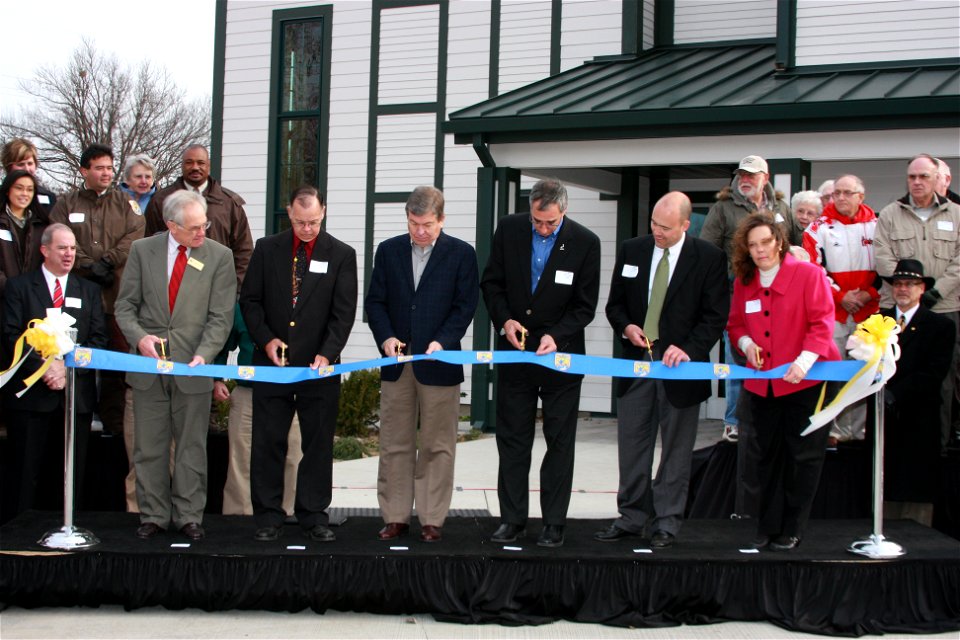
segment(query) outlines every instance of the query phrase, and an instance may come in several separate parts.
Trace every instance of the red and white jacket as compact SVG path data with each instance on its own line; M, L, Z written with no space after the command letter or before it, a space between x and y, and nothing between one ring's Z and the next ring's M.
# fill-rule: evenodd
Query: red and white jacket
M830 203L825 208L821 216L811 223L803 234L803 246L810 256L810 260L824 268L829 279L835 304L836 321L846 322L850 314L840 305L844 295L851 290L867 291L872 298L852 317L857 324L879 310L879 294L875 286L877 276L873 242L878 218L871 208L863 204L852 219L837 212L834 204Z

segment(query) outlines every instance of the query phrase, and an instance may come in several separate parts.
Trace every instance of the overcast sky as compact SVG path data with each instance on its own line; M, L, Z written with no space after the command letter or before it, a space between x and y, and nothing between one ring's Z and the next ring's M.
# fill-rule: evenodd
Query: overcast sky
M42 65L63 67L84 36L92 40L99 52L115 54L132 68L145 59L156 65L165 67L190 97L210 96L212 92L212 83L215 0L166 0L157 3L114 0L10 0L3 3L0 15L3 23L2 54L0 65L0 112L7 113L30 98L19 89L19 80L31 78L35 69Z

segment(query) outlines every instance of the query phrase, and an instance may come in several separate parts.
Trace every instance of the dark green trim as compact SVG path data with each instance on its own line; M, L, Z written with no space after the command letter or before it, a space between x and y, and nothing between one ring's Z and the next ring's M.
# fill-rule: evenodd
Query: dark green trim
M932 69L956 67L960 62L960 58L933 58L929 59L922 59L891 61L886 61L824 65L811 65L796 67L784 75L788 76L795 75L800 76L836 72L865 71L895 69L905 68L914 69Z
M222 171L223 117L225 81L225 58L227 15L227 0L216 0L215 9L213 78L211 112L210 145L210 173L219 179Z
M654 11L654 48L674 45L674 24L675 4L674 0L655 0Z
M497 165L482 136L480 134L473 136L473 147L481 163L484 167L493 167Z
M552 0L551 22L550 61L550 76L557 75L561 69L562 24L562 12L563 0Z
M639 179L640 173L637 167L626 167L621 170L621 186L620 193L617 197L615 249L618 255L623 242L638 235L639 219ZM623 346L618 336L612 335L612 356L618 358L623 357ZM613 379L611 387L611 406L615 416L617 411L617 381Z
M317 184L313 185L325 196L327 189L329 138L329 117L333 8L329 5L273 10L272 21L269 122L268 131L268 164L265 214L267 218L264 229L267 234L280 230L285 210L277 205L279 164L278 159L279 130L280 123L293 119L315 118L319 120L317 146ZM281 112L279 95L282 87L281 69L283 64L283 28L286 23L321 21L323 31L321 47L323 59L321 75L321 91L318 109L314 111Z
M810 161L799 158L777 158L771 159L767 159L770 171L770 180L772 185L776 175L790 174L791 178L790 194L783 194L788 203L792 194L804 190L809 190L813 188L810 183L811 171L812 166Z
M775 66L778 71L791 70L795 65L797 10L797 0L777 0L777 29Z
M638 54L642 51L643 27L643 12L641 4L641 0L622 0L621 23L621 54L630 54L634 55Z
M383 116L429 113L436 115L434 150L433 186L443 190L445 146L445 133L442 126L446 111L447 58L449 30L449 4L447 0L374 0L372 9L369 89L368 96L368 130L365 198L364 269L364 292L368 289L373 267L374 249L374 231L376 223L375 205L379 203L405 203L410 192L376 192L376 173L378 126L378 117ZM435 100L411 103L379 105L379 61L382 14L383 10L430 5L438 5L438 37L437 83Z
M488 74L488 98L499 96L500 32L502 11L501 4L501 0L492 0L490 15L490 24Z

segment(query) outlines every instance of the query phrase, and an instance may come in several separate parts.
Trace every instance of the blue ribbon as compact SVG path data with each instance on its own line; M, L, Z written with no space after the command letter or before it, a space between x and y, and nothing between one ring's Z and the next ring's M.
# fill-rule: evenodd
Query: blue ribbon
M329 377L361 370L424 360L433 360L455 365L534 364L565 373L606 377L649 378L675 380L734 379L779 379L786 374L789 364L765 371L758 371L741 366L698 362L686 362L670 368L659 361L650 362L576 354L556 353L538 356L530 352L508 351L439 351L429 355L386 357L311 369L307 367L243 366L229 365L199 365L191 368L187 364L98 349L79 347L65 358L66 366L151 374L228 378L286 384ZM805 379L825 381L848 381L864 366L858 360L815 362Z

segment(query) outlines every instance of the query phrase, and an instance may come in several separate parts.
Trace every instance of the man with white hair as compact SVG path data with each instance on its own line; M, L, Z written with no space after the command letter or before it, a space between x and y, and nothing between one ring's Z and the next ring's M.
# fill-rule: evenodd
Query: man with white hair
M950 190L949 186L952 179L951 170L948 164L937 157L939 180L936 189L937 194L944 197L953 202L960 204L960 195Z

